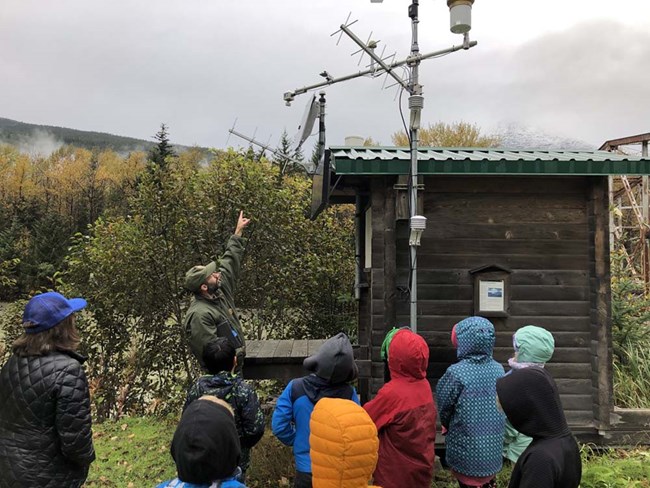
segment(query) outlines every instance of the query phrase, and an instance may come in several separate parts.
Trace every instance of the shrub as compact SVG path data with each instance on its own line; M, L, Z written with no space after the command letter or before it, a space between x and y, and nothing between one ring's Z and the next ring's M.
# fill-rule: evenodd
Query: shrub
M650 344L650 299L646 293L645 285L642 279L632 273L627 265L622 250L614 250L611 255L612 271L612 326L613 348L613 376L615 404L620 407L635 408L650 408L650 353L648 352Z
M296 338L327 337L340 330L350 331L356 325L355 302L351 300L354 264L352 215L349 208L328 209L315 223L304 218L309 199L309 182L298 176L286 176L278 186L275 168L266 163L249 160L235 153L225 153L206 168L199 169L178 159L170 160L163 170L154 165L141 175L137 194L130 202L131 212L127 217L97 219L87 235L77 234L67 260L68 269L58 277L58 287L87 299L92 317L83 331L90 357L88 368L99 420L129 414L177 412L189 382L199 373L195 361L188 350L182 320L190 298L182 286L185 271L194 264L207 263L218 255L217 243L225 243L234 229L238 210L242 208L253 221L246 233L248 239L241 281L236 297L242 316L242 323L249 338Z

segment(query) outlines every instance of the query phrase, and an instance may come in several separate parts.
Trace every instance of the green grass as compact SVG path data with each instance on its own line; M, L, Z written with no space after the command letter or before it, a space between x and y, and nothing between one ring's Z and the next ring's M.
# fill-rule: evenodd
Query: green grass
M617 361L613 362L613 373L615 405L626 408L650 408L650 341L646 340L633 344L627 344L623 350L623 357L621 362Z
M107 422L93 426L96 461L92 464L85 487L112 487L139 488L154 487L157 483L175 477L175 467L169 451L171 439L178 419L166 419L131 417L118 422Z
M630 450L622 450L606 449L596 453L585 445L582 450L583 466L582 488L650 488L650 451L638 449Z
M93 426L97 458L91 467L86 487L152 488L161 481L175 477L175 468L169 449L177 419L173 418L165 419L146 417L135 417L116 422L107 422ZM581 488L650 488L650 451L640 449L624 450L596 450L584 445L582 449L583 469ZM250 488L291 487L293 464L291 449L283 446L267 431L263 439L253 450L252 466L247 479L247 484ZM447 470L437 469L433 486L437 488L456 488L457 484ZM507 465L499 475L497 486L506 488L511 467Z
M177 421L176 418L131 417L115 422L111 421L93 425L94 443L97 457L91 467L85 487L99 487L152 488L162 481L176 477L175 466L170 454L170 445ZM247 485L251 488L289 486L293 471L293 457L290 449L283 446L267 431L264 437L253 451L252 465L247 480Z

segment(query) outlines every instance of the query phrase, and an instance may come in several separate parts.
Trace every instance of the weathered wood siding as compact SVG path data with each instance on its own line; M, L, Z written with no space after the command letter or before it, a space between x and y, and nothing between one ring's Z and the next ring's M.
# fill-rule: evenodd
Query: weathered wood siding
M383 366L380 356L380 348L385 332L391 328L396 322L396 250L395 191L393 186L397 180L395 177L378 177L371 180L372 238L372 268L370 272L370 290L368 296L370 303L370 332L368 336L369 342L370 356L372 360L372 377L369 387L373 394L383 385Z
M609 196L608 179L603 177L589 179L590 183L589 213L590 243L590 282L591 286L590 301L591 335L591 348L593 413L596 426L600 431L608 430L611 426L610 416L614 409L612 377L612 341L611 318L611 284L609 250Z
M556 378L568 418L573 427L594 428L594 419L602 426L611 401L610 373L601 367L612 347L607 341L609 309L609 269L608 260L606 178L566 177L425 177L424 212L429 221L418 254L418 330L432 348L428 376L433 386L456 357L450 342L450 332L454 323L473 314L473 290L470 269L489 264L497 264L511 269L510 317L491 319L497 328L495 358L505 364L512 353L512 334L521 326L533 324L548 328L556 339L556 350L548 369ZM391 180L378 178L373 181L371 194L373 221L371 288L369 293L371 334L370 338L373 378L371 387L374 392L383 384L379 349L386 330L395 324L406 325L410 322L408 298L400 295L399 289L408 285L408 221L394 222L395 192Z

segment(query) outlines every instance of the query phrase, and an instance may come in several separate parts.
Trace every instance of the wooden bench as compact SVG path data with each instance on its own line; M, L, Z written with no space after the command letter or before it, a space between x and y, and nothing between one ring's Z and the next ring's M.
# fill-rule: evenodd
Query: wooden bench
M287 382L292 379L306 375L307 371L303 367L303 360L307 357L316 353L325 341L325 339L311 339L307 340L246 340L246 356L244 366L244 378L249 379L279 379ZM370 361L364 361L356 359L360 376L370 375Z

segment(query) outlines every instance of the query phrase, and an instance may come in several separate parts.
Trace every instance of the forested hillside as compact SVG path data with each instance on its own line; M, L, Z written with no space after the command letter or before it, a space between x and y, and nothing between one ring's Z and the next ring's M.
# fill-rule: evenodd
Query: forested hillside
M136 151L149 151L156 145L155 141L151 141L99 132L87 131L68 128L27 123L0 117L0 143L9 144L17 147L26 152L47 156L53 151L65 145L74 146L78 148L110 150L122 154L126 154ZM185 150L188 146L174 145L177 150ZM207 152L206 148L201 148L202 151Z

